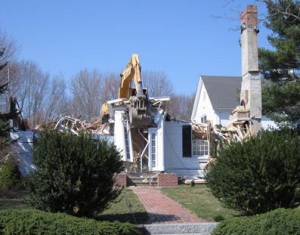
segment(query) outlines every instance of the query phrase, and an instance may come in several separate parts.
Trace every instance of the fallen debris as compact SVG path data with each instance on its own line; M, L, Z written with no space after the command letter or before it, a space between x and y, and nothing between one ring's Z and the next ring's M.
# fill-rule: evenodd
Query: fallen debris
M104 134L108 135L110 132L109 128L109 123L102 124L100 119L95 119L92 123L84 121L81 120L70 116L60 116L56 121L50 122L46 124L36 126L34 130L40 130L48 128L65 132L69 132L76 135L79 135L79 133L100 134Z

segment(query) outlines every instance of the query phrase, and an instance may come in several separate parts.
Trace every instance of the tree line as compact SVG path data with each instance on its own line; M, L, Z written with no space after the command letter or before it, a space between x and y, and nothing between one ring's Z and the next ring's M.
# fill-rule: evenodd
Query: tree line
M4 50L3 55L0 59L0 61L7 64L0 72L0 85L9 82L7 96L17 97L19 106L22 111L23 118L27 119L30 127L33 128L37 125L53 121L60 115L68 115L85 120L89 121L100 116L100 111L102 104L109 100L117 98L118 90L120 79L119 73L115 72L107 73L103 73L96 68L92 69L81 68L72 78L67 81L63 75L54 75L44 72L36 62L16 59L16 54L18 50L14 41L6 37L5 33L0 32L0 44ZM162 96L170 96L172 100L168 107L168 111L173 118L185 120L189 120L192 110L194 94L184 95L176 94L170 81L165 73L160 71L142 71L142 77L144 85L148 90L148 94L153 97Z
M61 115L69 115L90 121L94 117L99 117L100 107L105 101L116 98L120 80L119 72L104 73L96 69L90 70L83 68L78 68L78 72L67 82L62 75L52 75L41 70L37 63L30 61L19 60L15 57L18 50L15 42L7 37L4 33L0 31L0 48L3 53L0 57L0 85L6 83L9 79L9 94L18 98L23 117L27 118L31 127L50 121ZM273 49L259 48L259 68L265 79L271 82L263 88L263 113L279 124L300 129L300 28L300 2L296 0L282 0L278 1L264 0L256 0L265 4L267 8L267 16L261 20L267 28L271 30L268 40ZM195 94L180 95L175 93L171 82L165 73L160 71L142 71L144 86L148 88L149 96L171 96L168 108L169 113L174 119L190 120Z

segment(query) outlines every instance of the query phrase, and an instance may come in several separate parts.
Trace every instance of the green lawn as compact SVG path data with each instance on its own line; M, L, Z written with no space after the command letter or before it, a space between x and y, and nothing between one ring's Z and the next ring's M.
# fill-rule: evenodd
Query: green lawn
M111 207L104 211L99 217L99 219L112 220L118 220L122 222L128 222L140 224L145 223L148 218L147 212L146 211L143 206L139 201L136 195L133 193L131 189L125 188L119 197L115 202L111 204Z
M161 191L171 198L178 202L186 208L194 212L198 217L212 221L218 221L232 217L238 213L232 210L222 207L220 203L212 194L209 188L205 185L195 185L193 188L189 185L180 185L174 188L163 188Z
M22 201L23 200L17 199L5 199L1 198L0 201L0 210L11 209L22 209L29 208L29 207L25 205Z
M192 187L188 185L180 185L174 188L163 188L161 191L188 209L194 212L198 217L212 221L220 221L220 220L232 217L237 214L235 211L223 208L218 201L211 193L209 188L204 185L196 185ZM111 206L100 215L98 217L99 220L107 220L112 221L117 220L123 222L128 222L142 224L148 219L146 211L136 196L131 189L125 188L117 200L111 204ZM29 208L19 199L0 199L0 210L7 209L16 209Z
M115 202L112 203L111 206L100 215L98 217L99 220L106 220L113 221L117 220L121 222L126 222L142 224L148 219L147 213L135 194L129 189L125 188ZM9 209L21 209L30 208L20 199L14 199L0 198L0 210Z

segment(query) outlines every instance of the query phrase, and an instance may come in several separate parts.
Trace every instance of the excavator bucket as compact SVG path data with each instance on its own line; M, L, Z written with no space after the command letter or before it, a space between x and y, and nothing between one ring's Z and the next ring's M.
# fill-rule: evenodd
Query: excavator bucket
M145 128L152 124L152 120L150 111L151 109L151 105L149 101L149 100L144 97L139 97L131 96L133 97L130 97L129 117L129 119L130 125L136 128Z

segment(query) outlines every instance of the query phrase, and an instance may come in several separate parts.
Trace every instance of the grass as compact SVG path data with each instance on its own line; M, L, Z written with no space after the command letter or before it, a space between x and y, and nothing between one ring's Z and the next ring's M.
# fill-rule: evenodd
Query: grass
M220 203L212 194L209 188L205 185L195 185L193 188L189 185L180 185L174 188L165 188L161 189L162 192L196 214L200 218L210 221L220 221L232 217L238 213L232 210L222 207ZM112 203L110 207L97 217L97 219L102 220L114 221L117 220L121 222L127 222L140 224L145 223L148 218L147 213L135 194L133 193L131 189L125 188L115 202ZM19 199L0 199L0 210L7 209L18 209L29 208Z
M148 218L147 212L146 211L143 206L139 201L137 197L132 191L131 189L125 188L122 192L118 199L113 203L112 203L110 208L104 211L99 217L99 219L112 220L117 220L121 222L127 222L140 224L145 223Z
M147 213L135 194L129 189L125 188L115 202L112 202L110 207L97 217L98 220L102 220L115 221L117 220L121 222L128 222L136 224L141 224L145 222L148 218ZM0 198L0 210L11 209L26 209L31 208L25 204L20 198Z
M189 185L180 185L174 188L164 188L160 190L171 198L179 203L196 214L200 218L205 219L209 221L215 221L219 222L219 221L233 217L238 214L236 211L224 208L216 198L212 194L209 188L205 185L195 185L193 188Z
M30 208L25 204L24 204L22 200L18 199L2 199L1 197L0 202L0 210L11 209L25 209Z

